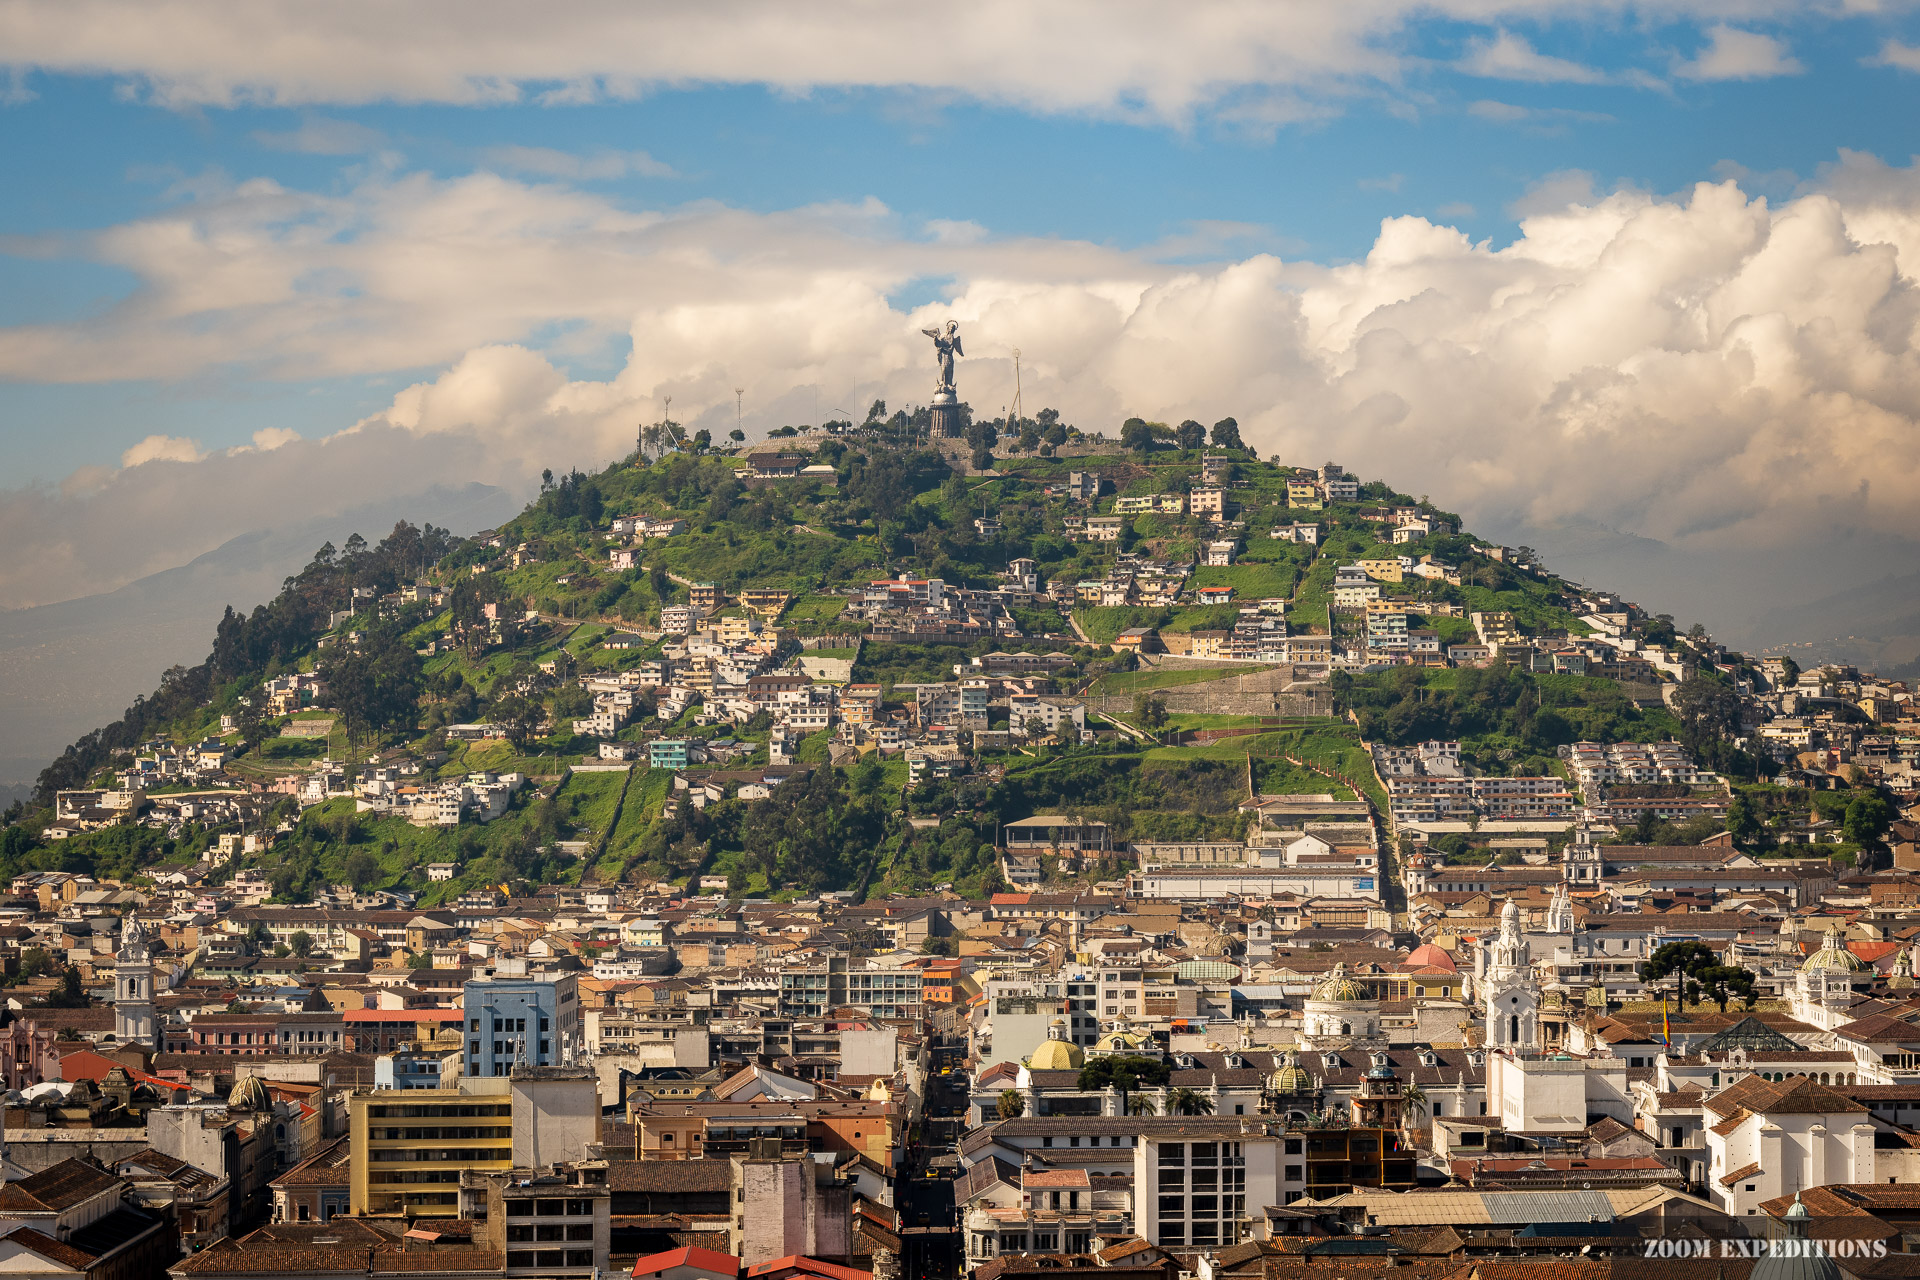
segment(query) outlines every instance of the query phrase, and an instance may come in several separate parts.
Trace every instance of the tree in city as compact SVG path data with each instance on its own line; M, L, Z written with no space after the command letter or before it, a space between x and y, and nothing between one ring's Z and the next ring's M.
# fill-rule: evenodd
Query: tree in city
M1076 1087L1083 1092L1101 1091L1111 1086L1125 1092L1165 1085L1170 1077L1171 1067L1161 1059L1135 1054L1101 1056L1085 1064L1080 1071Z
M1167 1096L1167 1106L1169 1114L1180 1116L1202 1116L1214 1114L1215 1106L1213 1099L1206 1094L1187 1088L1182 1087L1171 1090Z
M1641 967L1641 978L1648 983L1654 983L1671 976L1675 977L1683 1008L1690 991L1697 1005L1699 997L1697 982L1702 971L1722 965L1720 956L1705 944L1697 941L1678 941L1659 946Z
M1716 1003L1721 1012L1725 1012L1731 999L1740 999L1746 1008L1751 1009L1757 1001L1757 994L1752 973L1743 967L1730 965L1716 964L1701 969L1693 975L1693 981L1704 995Z
M1157 1116L1159 1112L1158 1104L1155 1098L1145 1093L1133 1093L1128 1096L1126 1108L1127 1114L1135 1116Z
M314 941L311 935L304 930L296 930L289 939L290 949L296 956L304 958L310 955L314 948Z
M60 987L48 995L45 1002L49 1008L83 1008L91 1005L91 999L84 989L78 968L69 965L62 974Z
M1018 1118L1025 1113L1026 1105L1024 1096L1016 1089L1007 1089L1000 1092L996 1101L996 1112L1002 1120Z

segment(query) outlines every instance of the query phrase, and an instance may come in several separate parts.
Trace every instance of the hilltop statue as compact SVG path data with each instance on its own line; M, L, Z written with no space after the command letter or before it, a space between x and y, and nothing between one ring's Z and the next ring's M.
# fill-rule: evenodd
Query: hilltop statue
M938 328L922 329L923 333L933 339L940 375L936 390L936 397L943 393L949 396L954 395L954 357L964 355L956 321L950 319L945 323L944 331Z

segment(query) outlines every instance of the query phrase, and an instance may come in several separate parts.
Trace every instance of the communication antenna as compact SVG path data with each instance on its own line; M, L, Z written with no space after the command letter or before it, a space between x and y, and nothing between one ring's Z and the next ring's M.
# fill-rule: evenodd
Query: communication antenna
M743 432L743 405L744 387L736 387L736 430Z
M1019 423L1023 415L1023 407L1021 393L1021 352L1016 346L1012 351L1015 366L1016 384L1012 404L1007 423L1010 433L1017 435L1019 430Z
M677 430L678 425L671 418L670 413L672 396L666 396L663 401L663 420L662 425L669 437L674 443L676 448L685 448L684 438Z

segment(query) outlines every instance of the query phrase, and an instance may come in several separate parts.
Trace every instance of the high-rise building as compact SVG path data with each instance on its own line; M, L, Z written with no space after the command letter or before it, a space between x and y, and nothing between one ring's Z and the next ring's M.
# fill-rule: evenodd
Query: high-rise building
M589 1146L599 1141L599 1098L593 1071L587 1067L521 1067L504 1076L462 1077L449 1089L374 1089L353 1094L348 1101L351 1139L350 1196L351 1213L458 1217L462 1173L544 1167L587 1158Z

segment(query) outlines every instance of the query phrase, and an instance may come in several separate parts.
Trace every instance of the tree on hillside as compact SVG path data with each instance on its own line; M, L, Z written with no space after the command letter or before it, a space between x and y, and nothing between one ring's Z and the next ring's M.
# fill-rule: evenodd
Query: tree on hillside
M414 723L423 686L422 665L418 655L396 626L387 625L370 630L356 646L338 645L324 653L316 666L330 704L340 715L349 734L375 732Z
M1239 427L1235 418L1228 416L1215 423L1212 429L1212 443L1220 448L1244 449Z
M1766 838L1766 829L1751 800L1743 793L1736 791L1729 803L1724 827L1732 838L1736 847L1746 851L1761 848Z
M357 889L365 889L371 887L380 876L381 870L379 862L371 853L364 849L358 849L348 856L344 864L343 871L348 883Z
M1139 417L1131 417L1123 422L1120 433L1120 442L1123 448L1131 452L1145 452L1152 449L1154 434L1149 424Z
M1689 751L1698 755L1710 744L1723 740L1738 732L1740 720L1740 701L1734 690L1722 681L1696 672L1679 684L1670 705L1682 724L1681 740Z
M1206 440L1206 428L1200 423L1191 419L1181 422L1175 430L1175 438L1181 450L1195 450L1202 447Z
M1143 693L1136 697L1135 712L1144 727L1150 732L1157 734L1166 725L1168 714L1164 698L1156 693Z
M1848 803L1842 821L1842 828L1848 839L1866 848L1878 847L1897 815L1892 805L1878 793L1869 791L1859 795Z

